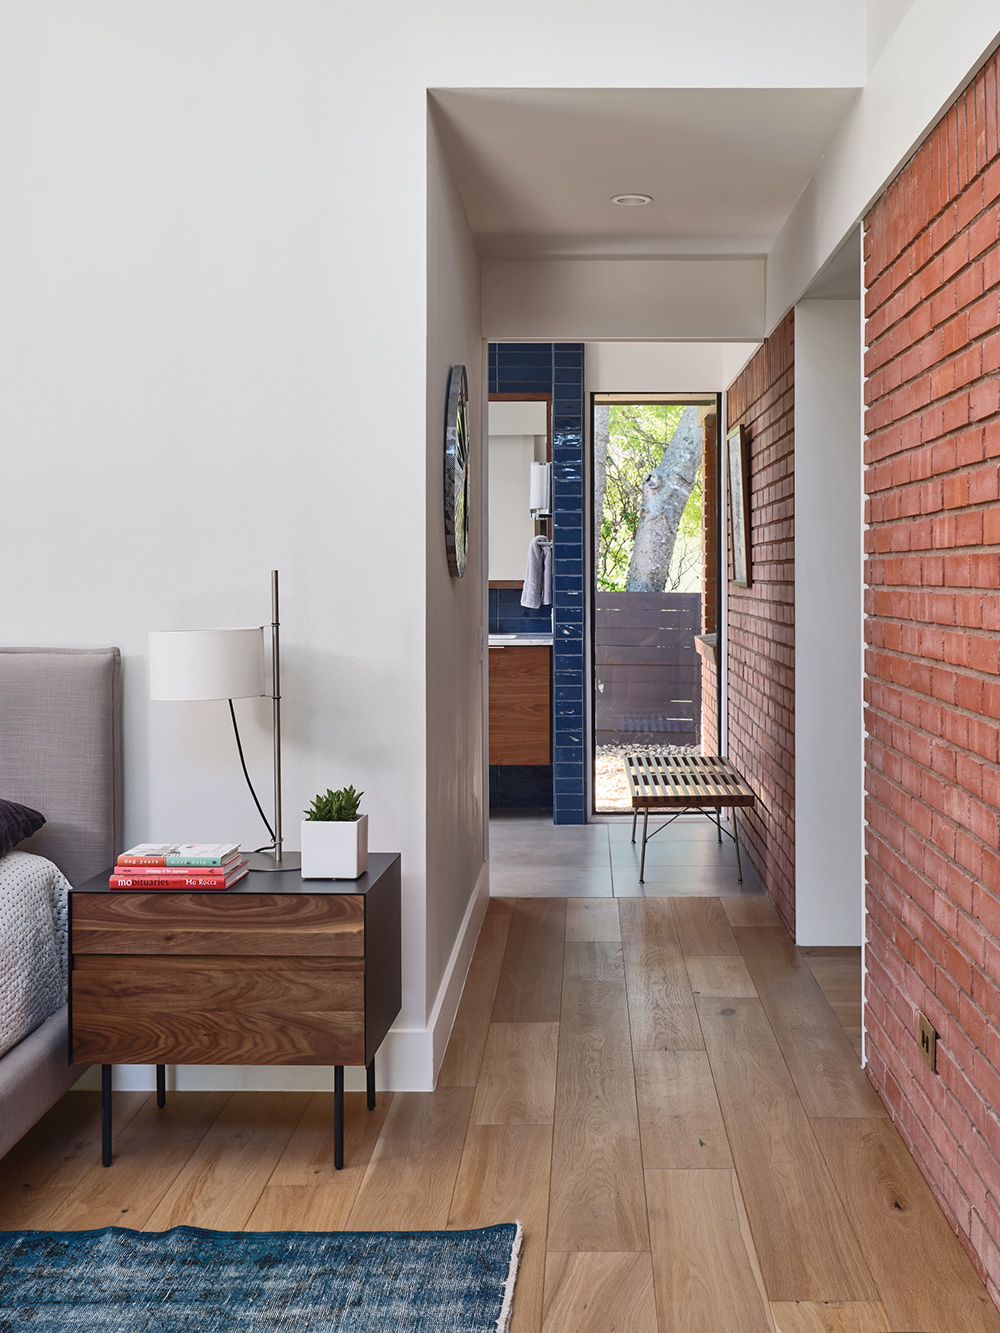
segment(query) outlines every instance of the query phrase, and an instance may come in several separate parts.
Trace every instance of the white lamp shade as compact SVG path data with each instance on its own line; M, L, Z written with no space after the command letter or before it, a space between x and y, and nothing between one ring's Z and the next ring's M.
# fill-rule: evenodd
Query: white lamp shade
M149 631L149 693L152 700L201 700L259 696L265 694L263 627L195 631Z

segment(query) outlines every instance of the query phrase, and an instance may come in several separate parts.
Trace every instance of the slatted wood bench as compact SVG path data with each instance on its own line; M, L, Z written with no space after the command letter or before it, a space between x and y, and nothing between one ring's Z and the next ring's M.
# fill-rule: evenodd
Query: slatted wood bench
M742 883L737 824L734 816L732 834L722 828L720 814L721 808L752 807L755 802L754 792L731 763L720 756L645 754L625 754L625 762L633 812L632 843L635 839L638 812L643 811L642 847L639 882L643 884L646 846L648 839L669 825L682 813L696 811L706 814L716 825L720 844L723 830L735 841L737 856L738 882ZM672 816L652 833L647 833L650 809L674 810Z

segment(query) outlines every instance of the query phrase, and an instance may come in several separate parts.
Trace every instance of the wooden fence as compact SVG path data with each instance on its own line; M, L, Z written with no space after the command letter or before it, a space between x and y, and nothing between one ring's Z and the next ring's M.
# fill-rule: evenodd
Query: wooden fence
M694 593L597 592L595 598L595 727L597 744L651 744L692 745L700 743L701 663L693 638L701 631L701 594Z

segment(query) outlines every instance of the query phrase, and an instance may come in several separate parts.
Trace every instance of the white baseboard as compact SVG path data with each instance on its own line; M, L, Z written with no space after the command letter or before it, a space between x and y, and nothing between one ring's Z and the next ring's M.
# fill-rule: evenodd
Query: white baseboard
M484 863L457 937L426 1028L390 1029L376 1057L376 1082L380 1091L432 1091L449 1038L489 898L488 863ZM333 1079L332 1069L322 1066L183 1065L167 1067L167 1089L181 1091L331 1091ZM112 1084L116 1090L152 1091L155 1087L155 1068L151 1065L115 1065ZM365 1088L365 1070L359 1066L345 1068L345 1090L362 1092ZM100 1068L94 1065L74 1086L76 1090L100 1090Z

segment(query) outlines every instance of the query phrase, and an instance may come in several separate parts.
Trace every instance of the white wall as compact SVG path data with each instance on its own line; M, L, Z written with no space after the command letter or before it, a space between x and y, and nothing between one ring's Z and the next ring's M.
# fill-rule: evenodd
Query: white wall
M488 889L484 868L483 657L479 648L485 613L485 582L481 534L484 517L483 369L486 355L482 335L479 262L461 198L440 144L433 117L428 118L427 382L426 401L426 766L426 949L428 1022L438 1041L432 1055L435 1074L450 1029L486 904ZM449 374L452 364L465 364L470 390L470 527L466 570L462 578L453 577L448 569L443 522L443 420Z
M483 260L484 331L490 340L543 340L547 341L675 339L738 341L764 337L765 262L762 258L712 258L698 259L603 259Z
M860 946L863 914L863 749L861 325L860 300L803 300L795 308L795 486L796 940L801 946Z
M528 548L534 536L534 523L529 509L531 464L536 460L536 437L532 435L489 435L489 542L488 579L515 581L523 579Z
M877 0L886 16L873 16L872 39L886 43L863 88L778 237L767 259L767 333L771 332L881 192L1000 39L1000 21L995 0L951 0L945 11L938 0L914 0L901 18L894 0ZM898 19L898 26L886 42L886 32Z
M149 704L145 679L146 630L263 622L270 567L282 570L286 820L293 844L297 814L318 788L350 782L364 789L373 847L402 850L404 873L404 1004L399 1051L419 1049L416 1070L393 1055L386 1064L395 1086L421 1086L430 1071L429 1036L441 1031L483 881L471 829L483 786L472 668L480 610L472 579L456 587L442 572L436 528L444 363L456 356L475 366L471 254L446 180L428 188L426 89L461 86L853 86L864 78L863 0L815 0L804 24L799 0L709 0L698 6L625 0L616 8L616 41L595 41L608 19L604 0L481 7L376 2L355 8L303 0L99 0L35 0L0 12L0 437L5 442L0 635L10 644L120 644L125 656L126 838L234 838L256 846L260 825L240 782L224 707ZM262 704L242 704L249 756L267 796L268 716ZM455 281L428 322L428 217L450 237L430 267ZM312 1071L195 1071L220 1086L310 1079Z
M723 342L590 342L586 349L586 392L720 393L731 383L759 346L758 341L729 343Z

